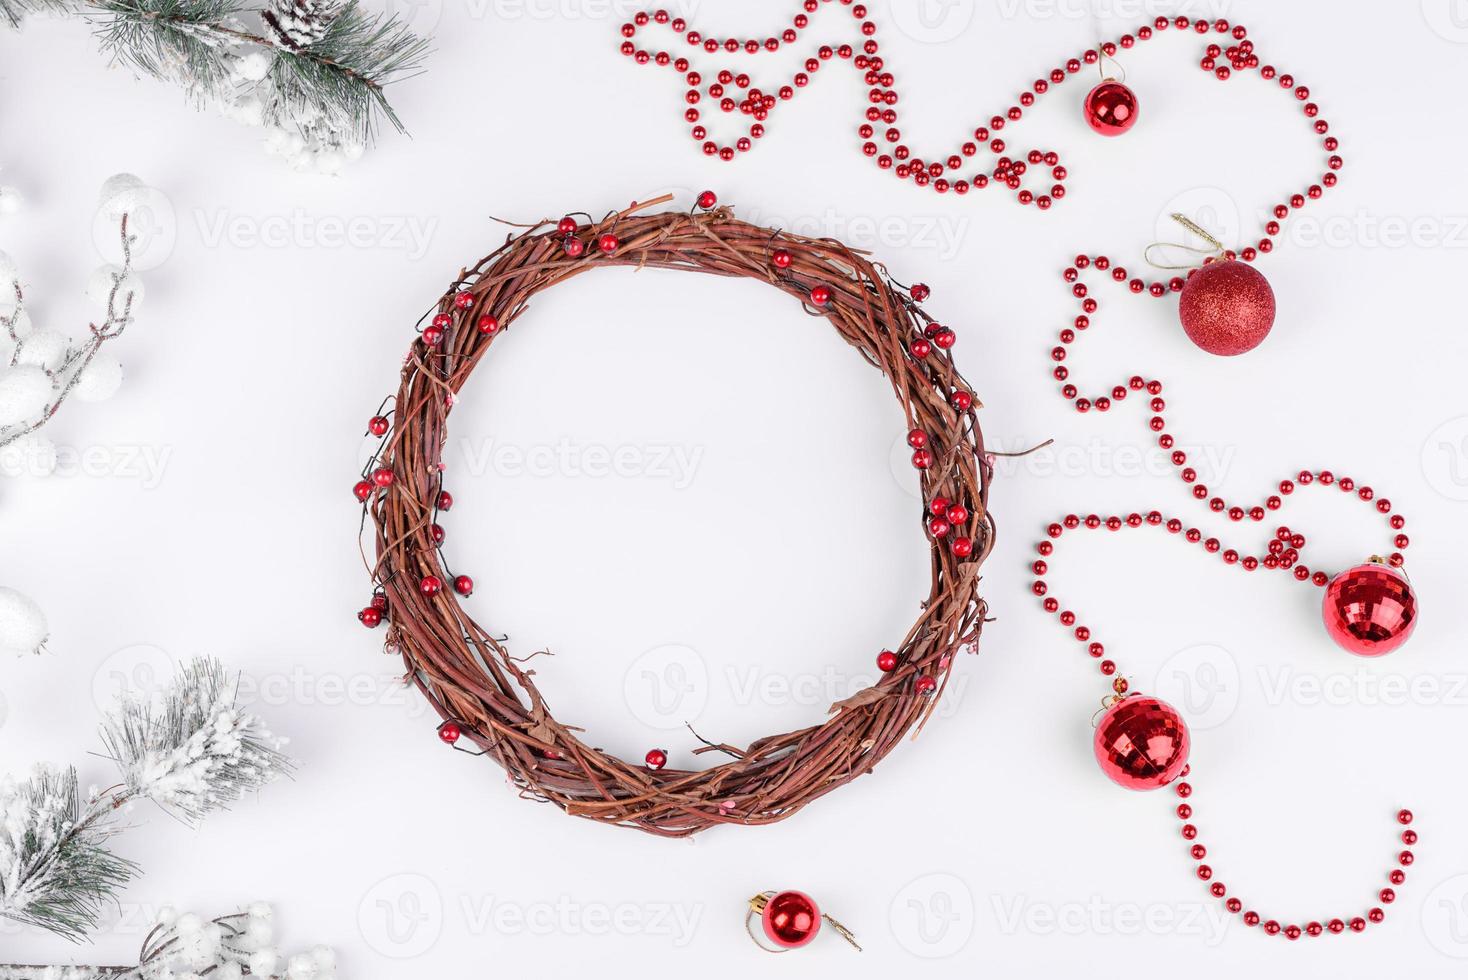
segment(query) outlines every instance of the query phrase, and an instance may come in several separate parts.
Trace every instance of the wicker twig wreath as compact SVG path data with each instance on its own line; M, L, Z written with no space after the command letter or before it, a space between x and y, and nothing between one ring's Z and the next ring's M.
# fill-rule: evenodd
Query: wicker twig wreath
M375 605L364 611L364 623L388 622L388 649L400 651L410 677L441 715L446 742L465 737L502 766L524 795L552 803L574 815L677 838L720 824L764 825L789 817L807 804L870 770L935 707L955 653L976 643L987 610L978 590L980 567L995 541L987 500L992 470L975 415L978 404L948 355L955 335L921 310L927 287L900 287L864 255L833 240L805 238L742 222L706 192L694 211L649 212L667 196L591 222L567 218L530 227L461 275L441 299L409 353L391 414L373 419L372 431L385 439L356 489L376 530ZM525 663L512 657L504 642L474 621L458 601L473 585L446 571L439 515L453 504L443 485L442 456L453 399L495 340L517 323L535 294L583 273L612 266L655 267L761 280L798 300L809 314L825 317L848 343L885 374L906 414L925 503L921 524L932 546L930 591L919 616L900 644L880 655L880 681L835 706L824 724L760 739L744 748L705 742L697 751L727 754L729 760L699 772L659 768L661 758L629 763L585 742L579 730L554 718Z

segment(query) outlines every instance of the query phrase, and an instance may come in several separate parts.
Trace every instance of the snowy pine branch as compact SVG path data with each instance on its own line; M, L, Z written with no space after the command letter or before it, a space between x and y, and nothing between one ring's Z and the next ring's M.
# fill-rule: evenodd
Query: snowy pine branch
M259 718L235 705L235 684L216 661L199 659L184 669L173 685L150 704L136 697L125 698L102 725L103 742L123 773L124 784L81 800L74 769L61 774L42 770L24 784L5 783L0 795L0 916L48 929L76 941L98 922L101 907L137 869L107 850L108 839L122 829L117 820L131 801L149 800L191 822L290 772L291 764Z
M359 0L267 0L263 11L250 7L245 0L0 0L0 17L16 26L27 13L59 13L77 15L92 24L106 55L136 72L179 84L196 103L215 106L243 123L268 127L266 150L285 156L295 168L334 172L369 145L383 120L401 132L403 128L385 96L384 86L416 74L429 45L395 15L370 15L361 10Z

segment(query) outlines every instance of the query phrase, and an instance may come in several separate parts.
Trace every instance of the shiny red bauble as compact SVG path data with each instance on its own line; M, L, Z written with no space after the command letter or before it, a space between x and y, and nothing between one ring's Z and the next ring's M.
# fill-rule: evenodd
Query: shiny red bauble
M952 393L950 397L950 404L957 410L961 412L967 412L972 405L973 398L970 392L959 390Z
M561 219L558 224L558 232L562 235L571 235L577 230L578 226L577 221L569 215Z
M484 334L492 334L498 331L500 325L498 319L491 315L486 314L480 317L477 322L477 326L479 331Z
M439 593L442 589L442 581L436 576L429 575L422 578L420 582L420 591L426 596L433 596Z
M438 728L438 734L441 740L445 743L451 745L455 744L460 738L462 734L461 727L458 723L451 721L446 721Z
M444 332L442 328L430 325L423 330L422 337L425 344L429 346L436 346L443 340Z
M1417 618L1417 600L1411 585L1402 573L1382 563L1368 562L1337 575L1326 587L1323 608L1326 629L1336 643L1353 654L1370 657L1383 655L1401 646L1413 632Z
M385 468L379 468L372 473L372 482L380 487L389 487L394 481L394 475L391 469Z
M810 300L812 304L818 307L824 307L830 303L832 295L830 288L821 284L811 289L810 294Z
M884 672L890 672L896 668L898 661L896 654L891 651L885 650L878 655L877 661L877 665L880 670Z
M646 753L645 762L648 768L655 770L660 770L667 764L667 757L666 752L660 749L653 749Z
M1127 86L1113 79L1107 79L1091 90L1084 99L1084 106L1086 119L1091 128L1103 136L1114 137L1125 133L1135 124L1138 114L1138 101L1134 92Z
M791 265L792 260L792 256L789 251L782 249L777 249L772 255L772 262L777 268L786 269Z
M1275 295L1266 278L1250 264L1236 259L1209 262L1187 278L1180 295L1179 313L1183 328L1192 341L1207 352L1223 356L1233 356L1252 350L1265 340L1272 328L1276 313Z
M585 243L578 238L571 236L565 239L562 246L565 253L572 258L576 258L582 256L585 251Z
M954 555L960 558L966 558L973 554L973 542L971 538L965 537L956 537L951 544L951 549Z
M598 240L598 246L601 251L606 254L614 254L620 246L620 241L614 234L608 233L603 233Z
M466 597L472 595L474 588L474 583L471 577L466 575L460 575L455 578L454 583L454 588L457 593Z
M456 294L454 298L454 303L455 307L461 310L466 310L473 306L475 301L475 297L471 292L465 291L461 291Z
M760 914L764 934L775 945L783 949L795 949L809 944L819 932L822 920L819 908L810 896L798 891L784 891L776 894L766 901Z
M370 606L361 610L358 614L359 621L368 628L375 628L381 624L382 618L382 612L378 609Z
M712 209L717 203L717 195L711 190L705 190L699 196L697 200L698 206L705 210Z
M373 484L366 480L360 480L354 486L354 496L360 501L366 501L373 491Z
M1127 789L1148 790L1167 785L1179 776L1187 765L1190 745L1189 732L1179 713L1165 702L1151 696L1132 696L1121 699L1108 710L1097 725L1093 744L1097 761L1108 778Z
M373 435L382 436L388 432L390 424L388 419L383 416L375 416L369 420L369 430Z

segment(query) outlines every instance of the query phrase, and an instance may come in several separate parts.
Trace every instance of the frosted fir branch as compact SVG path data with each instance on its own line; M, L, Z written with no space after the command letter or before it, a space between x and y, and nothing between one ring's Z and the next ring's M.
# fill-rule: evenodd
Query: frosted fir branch
M215 660L196 660L150 705L135 697L126 698L103 724L102 739L123 773L123 784L81 799L74 769L61 774L41 770L28 783L0 785L0 916L43 928L77 942L97 923L103 903L115 900L116 890L138 871L135 865L113 855L106 845L119 830L118 817L135 800L152 800L190 823L291 771L292 764L280 751L282 741L271 736L259 718L234 705L235 685Z
M118 764L131 797L150 799L192 823L289 773L293 764L280 750L285 742L273 736L259 717L241 710L235 703L236 683L215 660L199 660L187 666L159 705L136 698L124 699L103 724L102 739L111 758Z
M373 15L362 12L359 0L267 0L264 9L253 9L243 0L0 0L0 15L15 25L28 12L69 12L91 23L106 55L136 72L180 85L196 103L216 106L243 123L269 127L267 150L286 156L294 166L334 172L370 144L384 121L401 133L404 127L385 96L385 85L415 76L428 49L427 41L415 35L397 15Z
M61 772L40 769L28 782L17 784L9 780L0 785L0 916L44 928L77 942L97 920L101 905L137 871L135 865L112 854L105 846L114 832L108 819L115 808L97 797L83 805L74 768Z
M207 920L191 913L180 915L168 908L162 911L158 923L145 940L136 966L67 967L55 966L0 965L0 980L95 980L106 977L128 980L182 980L189 977L209 977L216 980L249 976L269 980L333 980L336 976L336 954L327 946L318 946L286 959L274 943L273 911L266 903L254 903L242 912Z

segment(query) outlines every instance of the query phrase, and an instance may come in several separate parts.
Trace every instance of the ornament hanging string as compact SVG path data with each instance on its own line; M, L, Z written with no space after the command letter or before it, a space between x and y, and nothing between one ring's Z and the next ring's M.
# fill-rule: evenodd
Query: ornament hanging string
M1198 268L1199 263L1172 264L1159 261L1153 257L1154 253L1162 249L1176 249L1193 253L1208 258L1223 258L1227 251L1223 243L1193 220L1180 213L1172 213L1170 217L1190 232L1207 242L1211 247L1206 249L1184 243L1170 242L1158 242L1148 245L1143 254L1146 262L1154 268L1165 271L1186 271Z

